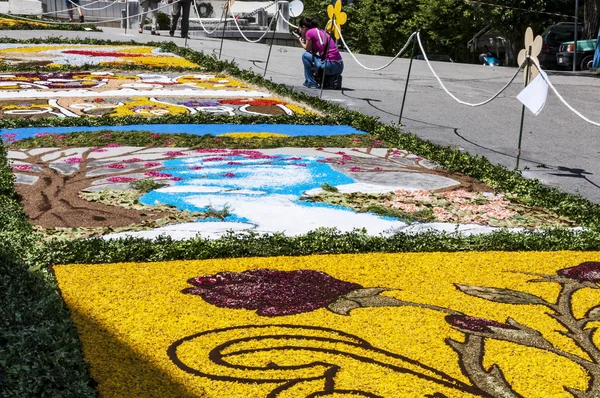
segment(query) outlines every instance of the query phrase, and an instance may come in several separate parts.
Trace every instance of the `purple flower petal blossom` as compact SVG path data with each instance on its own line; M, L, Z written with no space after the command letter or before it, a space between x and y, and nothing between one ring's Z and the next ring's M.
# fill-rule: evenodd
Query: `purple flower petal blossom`
M224 272L213 275L200 276L187 281L195 287L184 289L182 293L199 295L207 302L218 307L238 309L256 310L257 314L263 316L279 316L303 313L326 307L342 296L354 290L361 289L361 285L340 280L332 277L322 272L310 270L284 271L265 269L258 269L240 273L230 272Z
M493 333L490 327L502 328L503 329L518 330L516 327L506 324L486 319L463 315L449 315L444 318L448 323L460 329L476 332L489 333Z
M72 158L68 158L64 160L64 162L70 164L74 164L81 163L83 160L83 158L74 157Z
M118 169L123 169L127 167L126 165L117 163L112 163L114 164L110 164L104 167L107 167L105 168Z
M584 282L588 281L594 283L600 283L600 262L584 262L576 266L559 270L557 273L559 275L567 278L574 279L580 282Z
M30 165L27 165L23 164L21 165L15 165L11 166L11 169L21 171L31 170L34 168Z
M152 167L161 166L162 164L158 162L149 162L142 165L145 167Z
M106 179L108 180L106 181L115 183L122 182L129 182L137 180L135 179L137 178L130 177L114 176L116 177L110 177Z

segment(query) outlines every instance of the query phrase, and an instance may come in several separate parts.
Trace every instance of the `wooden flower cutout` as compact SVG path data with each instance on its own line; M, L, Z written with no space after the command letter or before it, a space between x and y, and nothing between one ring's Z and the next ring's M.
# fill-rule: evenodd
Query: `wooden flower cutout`
M341 32L341 26L346 23L347 19L347 14L341 11L342 7L342 3L341 0L336 0L335 6L330 4L327 9L328 16L330 20L329 21L326 27L326 29L330 34L333 33L336 39L340 39L340 35L339 31L334 27L333 20Z
M527 83L532 81L539 73L539 72L535 66L533 66L533 59L539 64L537 57L540 53L542 48L543 40L541 36L539 35L534 38L532 29L529 26L526 31L524 40L525 48L519 51L517 60L519 65L522 65L525 60L527 59L527 55L530 47L531 47L530 59L528 61L530 66L529 71L529 76L527 76L527 65L524 66L524 82Z

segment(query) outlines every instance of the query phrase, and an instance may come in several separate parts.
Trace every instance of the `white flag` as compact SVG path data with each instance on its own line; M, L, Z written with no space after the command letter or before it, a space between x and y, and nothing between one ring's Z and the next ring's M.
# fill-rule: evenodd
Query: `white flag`
M548 90L549 86L547 82L547 74L541 69L539 75L531 81L531 83L524 88L516 98L533 113L537 116L542 110L546 102Z

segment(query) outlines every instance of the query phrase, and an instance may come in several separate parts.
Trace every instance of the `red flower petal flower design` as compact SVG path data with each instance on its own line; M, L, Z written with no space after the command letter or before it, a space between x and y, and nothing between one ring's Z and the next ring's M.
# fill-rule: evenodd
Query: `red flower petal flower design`
M182 293L199 295L207 302L218 307L238 309L256 310L257 314L263 316L279 316L303 313L326 307L342 296L356 289L362 289L361 285L340 280L322 272L310 270L284 271L265 269L258 269L240 273L230 272L224 272L213 275L200 276L187 281L195 287L183 289Z

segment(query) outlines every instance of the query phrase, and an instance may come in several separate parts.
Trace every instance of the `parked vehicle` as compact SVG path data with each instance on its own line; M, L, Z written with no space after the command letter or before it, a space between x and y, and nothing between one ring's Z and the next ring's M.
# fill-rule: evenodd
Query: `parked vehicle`
M502 62L501 61L495 54L491 52L486 52L488 53L483 53L479 55L479 59L480 63L486 66L502 66Z
M593 39L589 40L577 40L577 55L576 59L577 65L576 64L577 69L582 71L589 70L592 66L596 45L597 39ZM560 44L559 51L557 54L557 63L559 67L572 70L574 50L575 46L573 41Z
M547 69L558 69L557 56L561 43L574 40L574 34L575 24L572 22L561 22L546 28L542 34L543 43L541 52L538 56L538 59L542 68ZM578 23L578 37L583 37L583 25Z

